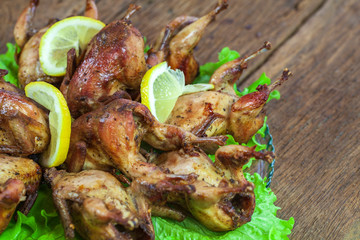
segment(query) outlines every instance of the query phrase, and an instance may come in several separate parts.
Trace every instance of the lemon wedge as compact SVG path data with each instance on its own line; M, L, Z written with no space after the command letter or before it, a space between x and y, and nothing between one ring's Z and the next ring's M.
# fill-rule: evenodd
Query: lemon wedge
M65 75L67 62L67 53L71 48L75 48L77 56L78 56L86 49L87 45L90 41L106 24L92 18L81 16L72 17L66 18L56 23L49 28L41 38L39 49L39 58L42 69L47 75L54 76L61 76Z
M156 65L147 71L144 76L141 83L141 103L148 107L151 112L156 118L159 122L165 122L170 114L175 105L178 98L183 94L187 94L200 91L206 91L215 87L211 84L203 84L185 85L185 79L184 74L180 69L172 70L165 61Z
M63 163L66 159L69 147L70 142L71 126L71 116L65 99L62 94L57 88L50 84L45 82L31 82L30 84L26 85L25 90L26 96L32 99L40 104L46 108L50 111L49 116L49 124L50 128L51 138L49 146L46 151L42 154L41 158L40 163L43 167L54 167L59 165Z

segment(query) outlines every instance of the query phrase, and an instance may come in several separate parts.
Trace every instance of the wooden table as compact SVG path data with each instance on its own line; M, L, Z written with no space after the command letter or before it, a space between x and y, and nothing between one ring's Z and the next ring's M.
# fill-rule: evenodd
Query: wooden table
M277 158L275 174L272 184L272 189L278 197L277 205L283 208L277 214L284 219L295 217L295 225L290 239L360 239L360 146L360 0L341 0L274 0L262 1L230 0L230 7L219 15L216 20L208 28L195 53L200 63L216 60L217 54L225 45L243 54L247 54L258 48L265 39L273 43L273 50L250 63L240 86L245 86L255 80L263 72L274 79L280 76L282 69L288 67L295 75L280 88L282 96L280 101L273 101L267 106L268 122L275 140ZM142 10L132 17L133 23L152 43L162 27L173 18L183 14L201 16L210 10L216 0L172 0L168 1L152 0L134 1L142 6ZM84 10L83 1L63 0L41 0L36 16L35 27L41 27L52 17L62 18L72 14L79 14ZM1 0L0 14L1 18L0 31L1 52L5 51L5 42L14 42L12 32L16 20L28 0ZM107 23L122 16L130 1L98 0L98 6L101 20Z

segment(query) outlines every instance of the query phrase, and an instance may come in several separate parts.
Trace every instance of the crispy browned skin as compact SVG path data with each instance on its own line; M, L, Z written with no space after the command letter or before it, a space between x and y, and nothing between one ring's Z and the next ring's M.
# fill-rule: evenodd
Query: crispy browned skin
M74 229L80 233L85 239L98 240L124 239L127 240L134 239L145 240L154 239L154 230L151 221L149 209L144 197L141 193L136 182L132 183L130 187L124 188L120 182L113 176L109 173L97 170L88 170L77 173L66 173L64 170L58 171L54 168L46 170L45 179L52 185L54 203L59 213L65 230L65 234L67 238L74 238Z
M12 157L4 154L0 154L0 163L1 167L0 172L0 233L6 228L16 208L20 201L25 201L20 209L25 214L27 214L32 206L37 196L37 192L41 177L41 170L40 166L30 159L17 157Z
M191 84L197 75L199 66L193 55L193 50L200 40L205 31L205 29L215 18L215 16L223 10L227 8L227 0L218 0L218 2L214 9L204 16L199 19L187 16L178 17L168 24L162 31L152 51L150 51L147 63L152 66L162 61L166 60L172 69L179 69L183 71L185 76L185 84Z
M230 134L234 136L235 140L240 143L245 143L254 135L263 124L265 113L263 109L270 93L276 86L287 80L291 73L286 69L283 73L281 79L269 86L264 85L259 87L256 92L250 93L240 98L236 94L233 88L234 83L241 75L242 71L246 68L248 60L269 48L269 44L267 41L264 46L253 54L248 57L236 59L223 65L215 71L210 80L210 83L214 84L215 88L213 91L201 92L180 96L166 123L178 126L199 136L214 136L226 134Z
M107 100L107 98L122 90L130 90L139 91L142 78L147 69L146 67L144 53L144 41L141 34L130 22L126 17L124 19L112 22L100 31L92 40L89 44L84 60L76 70L70 81L64 81L61 87L61 89L68 103L69 108L73 117L75 118L100 106L102 101Z
M72 129L70 147L68 157L66 161L69 171L79 171L82 169L99 169L108 171L114 168L118 169L127 177L131 179L142 179L143 184L148 186L153 191L157 192L178 191L193 191L193 189L189 184L196 177L193 175L178 175L168 174L154 164L147 163L145 158L140 153L140 145L143 140L155 148L162 150L175 150L187 145L203 143L223 145L227 137L204 138L200 138L175 126L159 123L145 106L137 102L123 99L117 99L107 105L87 114L83 115L74 121L72 125Z
M82 163L81 168L77 168L77 172L81 169L98 169L109 170L114 167L123 171L126 176L131 178L144 176L154 171L154 166L145 163L145 159L139 152L141 140L143 140L155 148L165 151L174 150L190 144L196 144L204 142L210 144L223 145L227 137L200 138L175 126L159 123L150 112L146 106L134 101L123 99L116 99L105 106L82 116L74 121L72 125L72 131L69 154L67 160L69 164L74 163ZM74 156L77 160L73 159Z
M48 124L48 115L39 105L32 100L28 98L18 89L11 84L6 82L0 78L0 153L5 153L17 156L26 156L32 154L39 153L45 150L49 144L50 136L50 132Z
M198 179L193 183L196 189L195 193L187 194L173 194L168 200L177 203L189 210L193 216L208 228L213 231L227 231L232 230L250 221L255 205L254 186L244 178L242 170L243 165L247 163L250 158L253 157L271 162L273 158L272 153L265 153L255 152L254 148L250 148L239 145L227 145L219 148L216 153L214 164L205 153L200 150L190 149L170 152L161 154L156 162L159 166L169 169L172 173L179 174L197 173Z

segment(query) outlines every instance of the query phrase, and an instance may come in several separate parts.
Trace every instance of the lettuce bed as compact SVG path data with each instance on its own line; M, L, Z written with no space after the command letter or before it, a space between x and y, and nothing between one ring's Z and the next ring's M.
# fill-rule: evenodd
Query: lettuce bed
M155 217L152 218L156 234L156 239L167 240L225 240L254 239L258 240L267 239L287 239L294 225L294 219L283 220L276 217L277 210L281 208L274 205L276 198L275 194L267 187L266 179L262 179L259 174L250 175L249 173L244 173L247 179L255 184L256 207L251 222L248 223L233 231L223 233L213 232L207 229L191 217L186 218L183 222L177 222L172 220ZM18 212L18 218L17 222L12 220L5 231L0 236L0 240L16 239L20 240L27 239L51 240L58 239L65 239L62 225L54 207L51 196L51 190L44 184L42 184L39 191L39 195L30 213L26 216ZM238 53L225 47L219 54L219 61L215 63L208 63L200 67L200 73L195 82L208 82L212 74L218 67L227 62L239 57ZM10 72L4 79L18 86L17 75L18 67L14 60L14 56L16 49L14 45L7 43L8 52L0 56L0 69L6 69ZM258 84L270 84L271 80L263 74L259 79L247 88L240 92L234 87L239 96L255 91ZM257 145L257 150L265 149L266 145L258 143L254 136L246 145L251 146ZM278 91L273 91L268 101L274 98L279 99L280 95ZM266 124L257 132L263 137L265 136ZM237 144L231 136L226 144ZM75 239L81 239L78 235Z

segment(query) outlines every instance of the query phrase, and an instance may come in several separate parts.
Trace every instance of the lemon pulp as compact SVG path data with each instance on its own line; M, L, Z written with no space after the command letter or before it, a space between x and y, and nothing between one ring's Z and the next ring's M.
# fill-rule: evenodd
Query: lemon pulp
M62 94L57 88L50 84L45 82L31 82L30 84L26 85L25 90L26 96L32 99L40 104L46 108L50 111L49 116L49 124L51 136L50 143L47 149L41 156L40 164L44 167L54 167L59 165L63 163L66 159L69 147L70 142L71 126L71 116L65 99Z
M49 28L41 38L39 50L39 56L41 67L46 74L52 76L62 76L66 74L67 56L67 52L74 47L78 57L86 48L90 40L106 25L100 21L88 17L78 16L66 18L56 23Z

